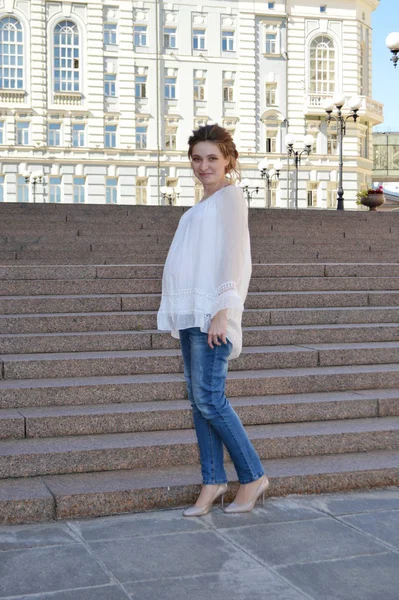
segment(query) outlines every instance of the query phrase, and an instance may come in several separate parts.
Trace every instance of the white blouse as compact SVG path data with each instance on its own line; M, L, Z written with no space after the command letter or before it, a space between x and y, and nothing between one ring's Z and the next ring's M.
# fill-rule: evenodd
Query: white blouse
M159 330L171 331L171 336L179 340L179 330L198 326L201 331L207 333L213 318L220 310L227 309L227 328L226 337L231 341L233 348L228 360L236 358L240 355L242 348L242 314L251 276L252 266L248 220L248 207L241 188L228 185L186 211L181 217L167 256L163 271L161 304L157 316L157 326Z

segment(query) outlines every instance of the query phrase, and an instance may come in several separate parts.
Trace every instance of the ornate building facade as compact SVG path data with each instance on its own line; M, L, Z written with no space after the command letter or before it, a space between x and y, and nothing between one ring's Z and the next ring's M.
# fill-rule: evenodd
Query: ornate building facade
M358 124L349 124L344 143L345 168L344 182L347 207L355 208L356 191L372 182L372 126L383 121L383 107L371 98L372 11L378 7L378 0L293 0L271 2L260 0L219 0L166 2L162 0L0 0L0 200L11 201L161 204L169 201L190 206L201 198L201 188L193 179L187 156L187 139L193 129L203 124L217 122L231 131L240 153L243 176L249 179L251 191L259 186L259 194L253 193L251 206L265 207L266 192L257 165L266 156L271 165L279 158L283 163L279 181L274 177L270 192L272 206L289 207L293 206L293 165L288 172L285 134L293 133L301 150L306 133L315 137L311 155L299 168L299 207L334 208L338 176L337 129L326 124L323 101L337 93L363 98Z

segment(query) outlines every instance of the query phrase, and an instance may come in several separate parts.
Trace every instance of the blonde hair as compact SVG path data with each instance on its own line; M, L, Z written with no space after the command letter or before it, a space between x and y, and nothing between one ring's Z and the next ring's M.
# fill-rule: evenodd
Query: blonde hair
M224 158L229 160L229 162L225 169L226 174L230 179L234 183L241 180L241 173L240 166L237 159L239 155L232 137L229 131L217 124L212 124L199 127L197 130L193 131L193 135L189 137L188 142L189 147L188 152L188 157L191 161L194 146L200 142L210 141L218 146Z

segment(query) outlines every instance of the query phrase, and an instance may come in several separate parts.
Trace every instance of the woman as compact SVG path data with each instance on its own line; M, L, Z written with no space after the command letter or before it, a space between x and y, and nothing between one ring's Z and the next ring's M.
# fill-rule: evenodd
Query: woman
M171 330L171 335L180 340L184 364L184 372L199 447L203 484L200 494L194 506L184 511L183 516L201 516L207 514L216 499L225 494L227 490L227 479L223 463L223 444L227 448L238 475L240 486L234 502L223 509L227 513L251 511L258 498L263 495L269 484L260 461L239 418L225 395L225 384L228 368L228 361L239 356L242 348L241 322L252 269L248 223L248 209L241 189L232 185L234 175L238 175L237 166L238 153L229 132L216 124L199 127L189 139L188 155L194 174L203 185L204 195L201 201L183 214L168 253L163 272L161 305L158 314L158 330Z

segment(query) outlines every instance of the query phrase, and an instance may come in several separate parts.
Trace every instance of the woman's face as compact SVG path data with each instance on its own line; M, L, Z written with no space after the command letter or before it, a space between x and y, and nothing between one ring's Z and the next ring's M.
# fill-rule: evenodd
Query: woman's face
M211 187L217 184L224 179L226 173L225 168L229 163L229 158L225 159L219 147L216 143L208 141L198 142L193 148L191 163L195 175L205 187Z

